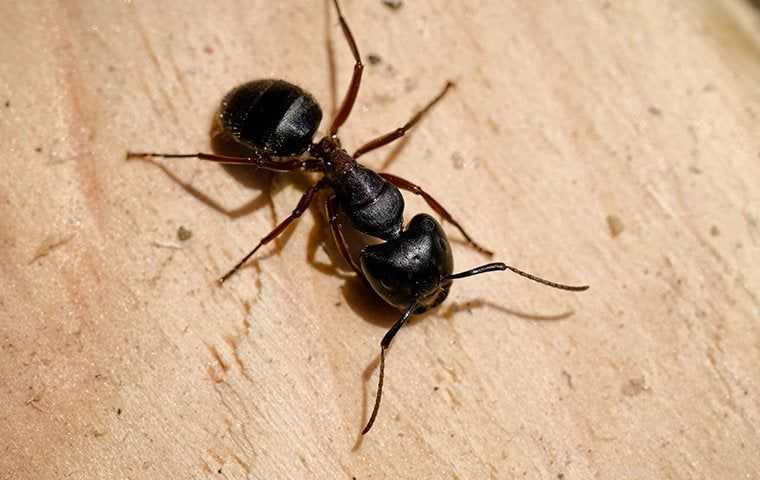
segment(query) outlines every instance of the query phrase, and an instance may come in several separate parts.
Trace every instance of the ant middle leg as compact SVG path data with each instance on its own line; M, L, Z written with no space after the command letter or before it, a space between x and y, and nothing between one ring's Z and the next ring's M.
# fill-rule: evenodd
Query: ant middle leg
M429 112L445 95L455 84L448 80L441 92L435 97L423 108L413 115L409 121L401 127L393 131L376 138L368 142L356 150L353 154L354 159L366 153L386 145L403 136Z
M289 216L285 219L258 243L255 248L246 255L229 271L219 279L219 283L222 284L242 267L248 260L252 256L262 247L280 235L291 223L302 215L306 211L317 192L329 185L328 181L323 178L317 183L306 190L296 207Z
M350 85L348 90L339 109L332 122L328 135L332 136L336 135L339 129L346 121L354 105L359 89L364 66L356 43L351 31L343 15L339 5L338 0L333 1L335 6L343 33L350 48L355 62Z
M471 238L464 229L441 204L419 186L405 179L389 173L379 173L380 176L394 185L399 188L413 193L422 197L430 207L444 219L456 227L473 248L490 257L493 256L493 252L480 245Z
M334 241L344 259L351 267L358 276L367 284L366 278L364 274L350 254L346 240L342 230L342 226L338 220L339 211L336 196L332 195L327 202L327 207L328 219Z
M126 160L133 159L141 159L153 157L164 158L196 158L217 163L233 165L247 165L275 172L286 172L298 170L309 171L323 171L322 162L316 159L309 158L305 159L286 157L275 157L264 153L254 152L249 156L242 157L221 155L204 153L184 154L175 154L148 152L127 152Z

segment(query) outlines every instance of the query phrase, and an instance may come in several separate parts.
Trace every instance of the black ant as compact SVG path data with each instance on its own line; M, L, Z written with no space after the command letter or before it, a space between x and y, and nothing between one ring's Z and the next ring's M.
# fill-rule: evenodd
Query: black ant
M330 228L342 256L357 274L387 303L402 310L402 314L381 340L379 380L374 408L362 434L366 434L373 425L380 405L384 377L385 353L397 332L405 325L412 314L419 314L437 306L444 301L454 280L494 271L508 270L535 281L555 288L574 291L586 290L589 286L571 286L548 281L502 263L489 263L454 275L452 253L448 239L439 223L430 215L418 214L403 228L404 201L399 188L421 196L434 211L457 228L472 247L490 257L493 253L476 243L440 203L414 183L392 174L374 172L356 161L361 155L386 145L403 136L454 86L448 81L443 90L403 126L368 142L351 154L342 147L337 132L349 116L358 94L363 68L358 48L337 0L333 0L342 30L355 60L352 78L346 95L330 126L328 133L317 144L312 141L322 118L321 108L314 98L300 87L279 79L256 80L237 87L224 97L219 113L219 120L224 133L240 144L251 149L249 156L239 157L202 153L193 154L127 153L128 158L160 157L167 158L196 158L224 164L248 165L273 172L305 171L325 174L318 182L306 190L293 212L266 236L229 271L218 282L223 283L263 246L278 236L296 219L302 215L320 190L329 189L332 193L326 202ZM384 243L364 246L357 263L351 256L339 220L340 210L347 216L353 228L366 235L382 239Z

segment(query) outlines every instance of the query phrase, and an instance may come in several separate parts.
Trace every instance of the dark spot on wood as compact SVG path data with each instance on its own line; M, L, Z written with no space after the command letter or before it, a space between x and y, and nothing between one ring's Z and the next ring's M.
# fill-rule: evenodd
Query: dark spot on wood
M464 168L465 164L465 160L463 155L456 151L452 153L451 157L453 165L456 170L460 170Z
M39 146L34 148L35 152L40 153L42 153L43 150L42 147Z
M119 415L121 415L122 411L122 409L121 408L117 408L116 414Z
M607 215L607 222L610 234L612 238L616 238L618 236L623 232L624 228L623 223L621 219L615 215Z
M562 374L565 379L567 386L570 390L574 390L574 386L571 374L568 372L564 370L562 370Z
M183 226L180 226L177 231L177 238L181 241L185 241L189 240L192 236L193 235L192 231L188 229Z
M650 106L647 111L651 114L655 116L662 116L662 111L658 108L654 106Z
M401 0L382 0L383 5L393 10L399 10L403 5L403 1Z
M381 63L382 59L379 55L374 53L370 53L367 57L368 62L372 65L377 65Z
M718 227L714 225L712 226L711 227L709 231L711 235L715 237L720 235L720 232Z
M644 392L650 391L650 387L647 386L645 378L643 377L632 378L625 382L621 388L621 393L628 397L633 397L638 395Z

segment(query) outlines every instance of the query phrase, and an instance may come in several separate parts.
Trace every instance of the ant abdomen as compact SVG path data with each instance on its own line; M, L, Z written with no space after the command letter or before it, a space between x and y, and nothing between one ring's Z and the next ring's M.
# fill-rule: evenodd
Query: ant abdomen
M451 248L446 236L439 223L428 214L417 214L409 223L406 229L396 238L383 243L365 247L360 254L361 269L373 289L388 303L402 309L416 302L418 306L415 313L420 313L441 303L447 297L451 282L447 277L453 272L453 260Z
M319 126L322 116L321 108L311 95L299 87L283 80L263 79L245 83L235 88L226 95L222 101L219 116L223 130L239 143L254 149L263 149L279 156L297 155L304 152L309 146Z
M401 233L403 222L404 199L398 189L374 172L358 164L354 165L339 177L339 181L333 182L333 187L341 207L351 221L352 226L361 232L385 240L397 238Z

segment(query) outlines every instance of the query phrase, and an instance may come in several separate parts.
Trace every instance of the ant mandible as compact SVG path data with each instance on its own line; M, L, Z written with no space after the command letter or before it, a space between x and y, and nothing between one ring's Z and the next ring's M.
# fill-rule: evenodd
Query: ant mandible
M500 262L487 264L455 274L450 244L438 221L428 214L418 214L403 228L404 201L399 188L421 196L431 208L445 220L455 226L473 248L490 257L493 253L475 242L441 204L416 184L392 174L375 172L356 162L360 156L390 143L406 134L455 85L448 81L442 91L403 126L368 142L350 154L341 146L338 131L348 118L357 97L364 67L356 43L337 1L333 0L342 31L354 58L354 68L349 88L325 136L317 143L312 142L322 117L321 108L314 98L300 87L279 79L256 80L239 86L227 94L221 103L219 119L223 132L238 143L250 149L249 156L239 157L204 153L188 154L144 153L128 152L127 157L195 158L225 164L247 165L274 172L306 171L324 173L323 177L303 194L295 209L230 270L218 280L223 283L263 246L274 239L303 214L319 191L328 189L333 192L326 201L329 223L334 240L342 256L360 278L387 303L402 310L402 314L381 340L378 387L373 410L362 434L366 434L374 424L381 402L385 364L385 353L397 333L413 314L419 314L437 306L447 298L452 281L488 272L508 270L534 281L559 289L574 291L586 290L589 286L571 286L548 281ZM351 227L364 234L381 239L383 243L368 245L361 250L358 264L350 254L338 216L341 211L348 217Z

